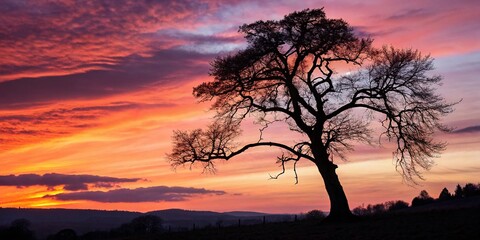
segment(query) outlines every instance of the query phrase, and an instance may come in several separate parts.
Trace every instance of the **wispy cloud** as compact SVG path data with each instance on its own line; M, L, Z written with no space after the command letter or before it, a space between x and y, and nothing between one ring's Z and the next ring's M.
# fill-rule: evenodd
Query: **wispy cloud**
M208 62L215 57L213 54L201 54L179 49L172 49L154 52L151 56L146 57L138 56L132 56L124 59L116 65L107 70L98 70L85 73L79 73L66 76L26 78L0 83L0 110L16 108L20 105L28 106L37 103L43 103L48 104L53 102L84 99L94 99L132 92L140 91L140 90L151 87L155 84L161 84L165 85L183 82L191 80L192 76L207 76L209 66Z
M458 134L467 133L475 133L480 132L480 125L474 125L476 126L472 126L456 130L455 130L452 132Z
M110 65L115 64L124 57L136 54L147 55L154 49L164 49L177 44L174 39L150 37L157 31L166 28L179 28L191 26L211 8L207 2L186 0L166 1L150 1L146 0L136 1L127 0L109 1L77 1L73 0L51 1L24 1L8 0L2 2L0 9L0 51L3 56L0 61L0 80L10 80L28 76L38 77L43 76L67 75L73 73L85 72L94 69L102 69Z
M20 114L16 113L12 114L0 115L0 141L3 143L0 148L9 148L10 144L23 144L56 137L65 136L75 133L82 130L98 126L101 124L100 119L116 113L133 110L141 110L165 108L175 106L175 104L169 103L151 103L131 102L125 101L123 102L113 102L103 105L96 105L59 108L55 108L42 111L37 111L24 114Z
M68 193L64 193L53 195L46 195L45 198L51 198L62 201L83 200L108 203L123 202L129 203L140 202L159 202L163 201L167 202L178 201L185 201L193 197L201 195L223 195L227 192L215 190L209 190L202 188L174 187L160 186L153 186L155 187L150 187L131 189L120 189L110 190L105 192L101 191L88 191Z
M408 9L403 11L399 13L396 13L388 17L387 18L387 19L394 20L409 19L421 17L426 17L424 16L428 15L428 11L426 9L420 8L414 8L412 9Z
M110 188L115 187L119 183L132 182L136 182L140 180L139 178L120 178L104 176L90 175L73 175L53 173L49 173L44 175L32 174L8 175L0 176L0 186L13 186L20 187L41 186L45 186L51 189L59 186L63 186L63 189L71 191L88 190L90 184L95 187Z

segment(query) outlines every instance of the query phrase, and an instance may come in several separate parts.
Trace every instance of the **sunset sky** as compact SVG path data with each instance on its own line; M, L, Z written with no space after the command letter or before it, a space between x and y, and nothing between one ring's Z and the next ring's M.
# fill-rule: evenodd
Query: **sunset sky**
M374 38L374 46L391 45L401 48L412 48L433 56L436 69L431 74L441 74L444 80L438 91L450 102L461 101L443 122L456 130L451 133L435 135L438 140L446 141L450 144L430 171L422 173L426 181L419 180L416 186L405 182L395 169L391 147L359 146L349 154L346 162L338 161L338 173L352 208L360 205L395 200L409 201L424 189L436 198L444 186L453 192L455 185L480 182L480 6L475 0L432 0L410 1L378 0L367 1L345 0L302 1L178 0L103 1L61 0L1 0L0 9L0 207L106 209L145 211L172 208L220 211L248 210L275 213L295 213L318 209L329 211L329 202L321 178L315 166L305 160L298 163L299 184L295 184L292 166L287 165L287 173L277 180L270 180L269 174L278 174L282 168L275 163L278 150L265 148L252 150L227 162L219 162L217 174L202 174L202 167L171 168L165 156L171 149L172 131L206 127L214 115L209 109L210 103L199 103L192 95L192 88L202 82L211 80L208 74L211 61L217 56L234 52L247 46L244 38L237 31L239 25L260 20L280 19L286 14L308 8L324 8L328 18L343 18L353 27L356 33ZM258 127L247 119L242 126L243 132L240 142L258 139ZM275 125L265 134L272 139L288 139L290 132L282 125Z

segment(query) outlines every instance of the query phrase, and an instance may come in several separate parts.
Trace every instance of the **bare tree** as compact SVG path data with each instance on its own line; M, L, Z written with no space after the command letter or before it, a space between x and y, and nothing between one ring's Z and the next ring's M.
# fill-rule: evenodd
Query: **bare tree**
M251 148L264 146L281 148L284 153L278 159L284 169L286 162L297 162L302 159L310 160L316 165L324 181L331 205L329 219L334 220L346 219L352 217L346 196L337 176L333 155L345 159L344 152L352 150L355 142L370 142L373 131L370 123L373 118L379 118L384 130L379 139L388 139L396 144L395 156L398 171L409 181L420 176L420 169L430 169L434 157L445 147L444 143L434 141L432 136L436 130L449 131L439 122L442 116L452 111L451 105L434 91L442 78L426 74L433 69L431 58L413 50L400 50L392 47L374 48L371 39L356 36L355 31L343 20L326 18L323 9L306 10L294 12L277 21L259 21L241 26L239 32L243 33L248 43L247 48L231 55L218 57L213 61L210 75L214 77L213 81L205 82L194 88L193 93L200 101L214 101L212 108L217 112L214 123L207 130L175 131L173 138L173 151L167 155L173 166L200 163L208 170L214 169L215 160L228 160ZM260 136L259 141L243 145L233 142L240 133L239 125L246 117L255 117L260 125L260 135L272 122L286 122L290 130L299 133L304 137L293 145L276 141L267 141ZM353 71L342 73L337 68L346 66Z

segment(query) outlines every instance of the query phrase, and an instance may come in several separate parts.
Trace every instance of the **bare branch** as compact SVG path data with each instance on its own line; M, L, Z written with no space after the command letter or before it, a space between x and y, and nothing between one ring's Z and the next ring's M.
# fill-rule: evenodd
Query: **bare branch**
M287 154L289 155L282 154L282 156L278 157L277 158L277 163L280 163L282 168L282 171L274 176L270 175L270 179L277 179L286 172L285 164L290 161L294 161L293 168L293 169L295 176L295 184L298 184L298 175L296 169L296 163L300 160L300 156L294 156L291 154Z
M237 148L235 143L233 142L234 138L240 134L238 126L231 121L225 122L216 121L205 131L197 129L190 132L182 131L175 131L173 138L174 147L172 153L166 155L172 166L176 167L180 165L188 164L193 164L197 162L201 163L206 171L214 171L214 160L228 160L252 148L264 146L275 147L282 149L299 158L304 158L312 161L315 159L302 149L307 143L296 144L292 147L276 142L263 142L259 141L254 143L247 144L241 147Z

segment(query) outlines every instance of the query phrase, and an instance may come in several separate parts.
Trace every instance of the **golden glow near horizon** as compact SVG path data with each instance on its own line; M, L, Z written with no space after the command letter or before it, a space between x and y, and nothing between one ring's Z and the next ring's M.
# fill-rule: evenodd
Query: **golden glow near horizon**
M235 26L261 19L276 19L295 10L320 7L317 1L289 2L278 5L277 1L261 1L270 13L266 15L256 0L244 4L203 1L202 6L171 7L173 3L148 5L138 2L140 9L153 9L146 12L129 12L127 8L118 9L119 14L106 19L89 6L70 6L68 0L62 0L58 5L67 15L50 15L42 0L36 3L48 27L36 25L26 9L2 14L4 21L21 32L21 22L32 23L38 34L55 37L44 39L35 37L35 32L27 39L12 32L3 33L8 39L0 40L0 51L4 57L0 61L0 176L29 174L38 175L53 173L68 175L89 175L84 178L111 177L117 180L93 180L85 186L69 185L57 179L45 183L1 186L0 207L69 208L145 211L170 208L222 211L247 210L277 213L304 212L313 209L328 210L329 204L322 180L314 165L304 160L298 166L299 184L295 184L292 166L288 165L286 173L276 181L268 177L282 170L275 162L277 150L266 148L252 150L227 162L219 162L217 174L202 174L202 168L187 166L172 170L164 155L170 151L172 131L202 128L211 121L210 103L198 103L191 94L193 87L204 81L209 81L208 64L214 57L244 45L244 40L237 34ZM374 36L376 45L391 44L398 47L415 48L436 58L436 72L444 77L444 85L438 89L450 101L463 100L445 121L449 126L465 130L458 133L438 135L450 144L430 171L424 173L425 180L413 186L404 184L394 165L390 147L357 146L347 162L339 162L338 172L351 206L395 200L409 201L424 188L435 198L444 186L453 191L456 184L480 181L480 129L479 69L480 53L478 15L480 4L461 0L469 6L453 6L443 2L430 5L424 0L409 8L396 1L377 1L360 4L344 0L324 3L327 17L342 18L360 31ZM158 186L179 187L155 200L106 200L102 198L104 192L133 190L147 192ZM99 29L111 29L106 37L92 28L82 30L64 24L89 15L86 24L100 24ZM268 137L290 141L297 137L280 124L265 132ZM242 142L258 139L258 129L249 118L243 125ZM95 191L95 198L62 199L48 196ZM133 24L119 27L123 17L128 17ZM155 21L146 21L141 14L151 14ZM72 43L71 34L81 35ZM11 67L12 71L2 70L3 65ZM116 4L113 0L108 7L115 8ZM57 34L53 29L66 29ZM124 178L140 180L127 182ZM226 10L233 15L225 17Z

